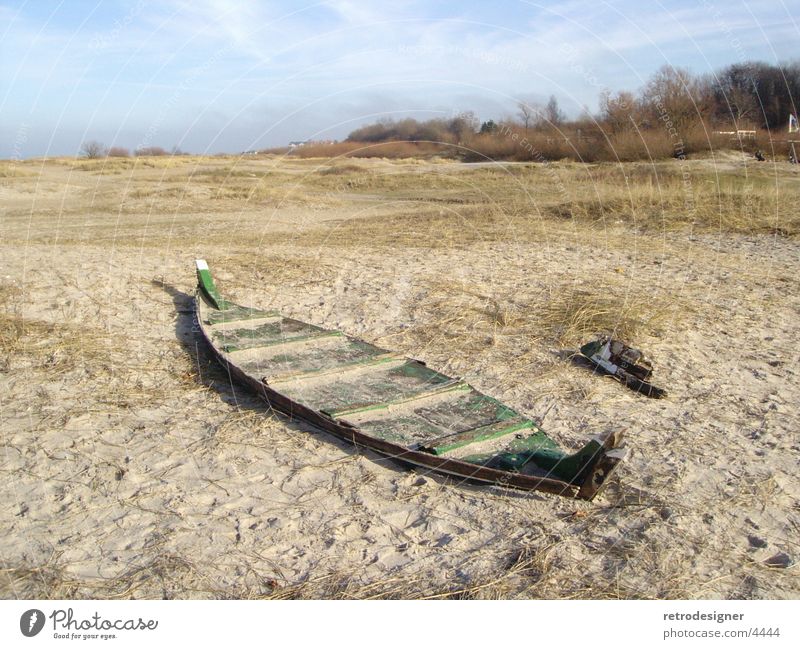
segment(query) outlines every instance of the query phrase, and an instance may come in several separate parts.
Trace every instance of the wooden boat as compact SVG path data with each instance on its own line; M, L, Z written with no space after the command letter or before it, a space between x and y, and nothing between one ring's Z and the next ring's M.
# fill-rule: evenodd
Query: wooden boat
M220 296L205 260L197 260L196 325L213 352L234 379L250 387L280 413L303 420L356 445L366 447L390 458L466 480L526 490L538 490L592 500L604 487L625 456L619 432L595 437L575 453L565 453L535 422L459 380L441 374L421 363L335 331L281 316L278 312L235 305Z

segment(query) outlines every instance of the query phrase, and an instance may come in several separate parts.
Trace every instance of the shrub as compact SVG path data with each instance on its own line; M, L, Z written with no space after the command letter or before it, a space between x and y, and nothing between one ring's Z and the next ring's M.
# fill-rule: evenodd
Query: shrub
M394 141L380 142L368 142L346 141L332 144L315 144L298 147L291 151L290 155L302 158L322 157L331 158L348 156L366 158L375 157L396 158L429 157L436 155L455 155L455 148L449 145L431 142Z
M88 141L83 144L81 150L81 154L88 159L97 159L105 156L107 151L105 145L98 141L92 140L93 141Z
M162 156L167 155L167 151L161 147L155 146L139 147L135 152L135 156Z

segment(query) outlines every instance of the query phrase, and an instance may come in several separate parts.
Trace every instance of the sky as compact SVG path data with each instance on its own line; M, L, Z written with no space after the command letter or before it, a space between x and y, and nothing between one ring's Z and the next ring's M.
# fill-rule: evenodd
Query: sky
M753 60L775 63L800 57L800 0L613 0L528 1L524 0L378 1L333 0L317 3L216 0L71 0L0 2L0 158L20 159L45 155L77 155L86 140L133 149L142 146L176 147L192 153L236 152L284 145L293 140L343 139L353 128L382 119L450 117L472 110L483 120L514 116L518 100L543 103L553 94L567 115L596 110L602 90L637 90L663 64L686 67L697 73L710 73L732 63Z

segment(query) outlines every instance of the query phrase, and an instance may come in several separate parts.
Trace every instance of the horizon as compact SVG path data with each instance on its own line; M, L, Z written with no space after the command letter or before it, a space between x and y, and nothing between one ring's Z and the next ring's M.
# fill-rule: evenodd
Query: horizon
M660 2L550 3L508 2L500 9L475 2L420 2L364 4L339 0L295 7L285 2L241 5L223 0L139 2L78 2L44 6L21 1L0 3L3 22L1 70L5 91L0 102L0 159L78 155L84 142L92 140L132 150L145 146L174 147L197 154L229 153L284 146L291 141L342 139L352 130L383 118L431 119L473 110L479 120L498 120L514 115L517 100L543 103L553 94L569 117L596 110L601 91L637 90L662 65L688 68L695 74L709 74L727 65L755 61L777 64L796 56L797 23L789 9L798 3L742 2L729 6L683 0L666 9Z

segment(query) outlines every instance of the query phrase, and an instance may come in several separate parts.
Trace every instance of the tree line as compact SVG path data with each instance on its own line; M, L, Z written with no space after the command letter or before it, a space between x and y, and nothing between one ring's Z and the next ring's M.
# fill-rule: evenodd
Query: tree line
M737 135L741 147L755 149L768 145L769 134L786 130L790 115L797 116L800 93L800 61L777 65L755 62L732 64L712 74L694 75L688 69L669 66L660 67L638 91L603 92L599 98L599 110L594 114L585 113L574 119L567 119L554 96L544 105L518 100L515 115L480 123L474 113L468 111L453 117L421 121L410 118L399 120L386 119L351 131L346 141L352 143L429 142L466 146L468 157L502 157L516 159L567 157L582 159L621 159L673 155L679 157L690 152L719 146L732 133ZM592 150L584 146L588 141L595 145ZM503 139L515 141L513 147ZM748 141L740 140L744 132ZM758 138L751 131L759 131Z
M797 103L800 99L800 61L779 65L751 62L730 65L712 74L695 76L688 69L665 66L658 70L637 93L622 91L614 94L606 92L601 95L598 121L614 130L627 127L632 123L649 128L662 120L665 112L679 128L702 122L722 128L780 130L787 127L790 115L797 115Z
M106 147L106 145L96 140L91 140L83 143L81 149L81 156L90 159L96 159L108 157L128 158L132 155L136 157L147 156L185 155L179 148L175 147L169 152L163 148L158 146L142 146L134 150L132 154L130 150L126 148L118 146Z
M598 110L592 115L588 110L569 120L553 95L543 104L522 100L517 101L515 114L481 122L471 110L448 117L429 119L386 119L354 129L343 143L317 143L292 150L292 155L307 157L335 155L402 157L435 154L466 159L550 160L568 158L584 161L603 160L631 160L672 156L680 158L694 152L734 146L763 156L762 150L775 157L795 154L781 135L789 125L789 115L797 117L800 98L800 60L776 65L758 62L738 62L707 75L695 75L688 69L666 65L655 72L639 90L606 91L600 94ZM130 150L117 146L108 148L97 140L84 143L80 154L88 158L131 156ZM168 155L162 147L142 146L132 153L136 156ZM182 154L176 148L170 154Z

